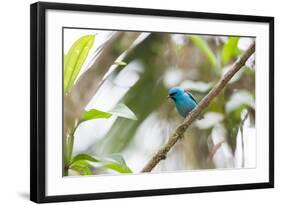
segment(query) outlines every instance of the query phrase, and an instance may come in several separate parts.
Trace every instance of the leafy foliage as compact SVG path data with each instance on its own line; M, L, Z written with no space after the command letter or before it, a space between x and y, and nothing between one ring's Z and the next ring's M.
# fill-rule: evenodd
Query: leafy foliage
M74 163L81 160L85 160L93 162L98 162L100 161L92 156L85 154L78 154L80 155L76 155L71 161L71 163Z
M123 104L119 104L109 112L112 114L120 117L121 117L134 120L138 120L137 119L136 115L125 105Z
M91 171L93 167L92 163L102 163L104 168L110 169L122 173L131 173L130 168L126 164L124 159L120 156L117 158L120 160L109 161L101 160L94 157L90 155L82 153L72 158L72 154L74 142L74 134L76 129L80 123L84 121L103 118L107 119L114 115L128 119L137 120L136 116L125 104L119 104L109 112L104 112L96 109L92 109L84 112L83 114L68 134L68 139L65 143L65 153L67 153L64 160L65 166L65 174L68 175L68 169L74 170L81 175L89 175L93 173ZM64 57L64 93L67 94L73 85L88 55L89 51L92 47L95 39L95 35L87 35L81 37L75 41L68 52ZM113 64L120 66L126 66L127 64L122 61L118 61Z
M128 64L126 62L120 61L116 61L114 64L121 66L126 66Z
M194 45L198 47L206 57L209 62L212 66L217 66L217 62L215 54L213 52L205 40L201 37L197 35L192 35L191 34L190 39Z
M77 172L81 175L89 175L93 174L91 170L92 170L96 167L98 168L102 168L115 171L115 172L122 173L132 173L131 169L127 166L124 159L120 154L116 154L105 157L96 157L83 153L75 156L72 160L69 166L69 169L71 169ZM97 166L93 166L92 162L93 163Z
M103 136L93 137L92 144L80 154L73 157L69 168L82 175L108 173L132 173L132 165L128 160L129 167L123 158L129 156L130 161L134 154L138 156L144 153L154 152L156 148L150 150L146 148L157 141L163 143L170 132L182 119L176 113L172 104L166 100L167 91L171 85L181 86L192 92L198 102L211 90L220 77L224 74L243 51L238 48L239 37L228 37L225 43L225 37L218 37L195 35L181 35L183 41L179 42L174 40L174 34L152 33L141 40L135 46L131 46L129 52L122 56L122 61L115 61L110 71L103 80L114 88L119 90L123 89L121 99L113 109L102 111L95 108L85 111L78 121L78 125L82 122L92 120L89 124L94 123L96 119L107 119L113 116L118 116L118 118L111 119L113 123ZM174 153L181 153L182 159L176 158L182 169L186 164L189 169L214 168L218 166L212 162L215 158L215 153L210 154L212 152L220 152L221 147L229 146L233 154L237 149L236 143L239 130L243 132L241 128L244 124L242 114L247 111L249 119L255 119L255 72L254 65L247 65L240 72L236 74L220 95L216 97L204 111L204 119L194 123L179 146L174 148ZM127 79L123 79L124 82L117 82L123 72L130 72L137 76L137 81L127 86ZM161 170L169 169L170 166L165 166L165 162L170 163L168 158L161 165ZM168 72L175 80L171 83L166 81ZM224 139L212 142L214 133ZM115 42L113 51L125 42ZM114 95L111 89L107 96ZM106 92L101 86L99 91ZM75 140L81 140L79 134ZM223 167L231 166L235 163L231 163ZM156 132L155 127L161 131ZM218 129L222 132L214 132ZM221 142L225 142L217 146Z
M166 99L167 91L161 79L164 72L167 68L167 65L163 59L163 53L166 48L166 44L170 40L168 35L154 33L150 35L124 58L124 61L128 63L138 60L144 69L139 73L140 79L128 91L124 97L124 103L129 107L133 108L134 112L137 116L139 120L130 120L122 118L118 118L113 125L108 133L100 140L93 143L93 153L102 155L122 152L130 143L133 139L139 127L151 113L159 108L162 104L167 102ZM122 71L117 69L113 72L112 76L117 76Z
M105 168L113 170L120 173L132 173L132 171L126 166L120 165L122 164L114 163L109 163L104 165Z
M120 173L132 173L131 169L128 167L122 155L118 154L115 153L115 154L108 155L107 157L103 158L103 167L109 169L113 170Z
M95 109L90 109L92 110L85 111L82 116L81 118L81 122L94 119L105 118L109 118L113 115L111 113L105 112Z
M75 171L79 173L81 175L90 175L92 174L91 171L88 166L81 163L79 164L78 165L77 163L72 165L71 164L70 169Z
M74 83L80 71L82 66L86 59L88 55L89 51L92 47L95 39L95 35L85 35L87 36L83 36L76 41L71 47L67 54L65 55L64 60L64 92L67 93Z
M120 117L126 118L128 119L137 120L137 118L136 116L126 105L122 104L117 104L112 110L108 112L104 112L96 109L91 109L87 111L84 112L81 118L80 122L81 122L94 119L105 118L109 118L113 115Z
M234 37L230 36L232 37L228 37L228 42L224 44L223 49L222 56L223 64L226 65L229 61L232 58L237 56L240 52L239 48L238 50L238 45L239 37Z

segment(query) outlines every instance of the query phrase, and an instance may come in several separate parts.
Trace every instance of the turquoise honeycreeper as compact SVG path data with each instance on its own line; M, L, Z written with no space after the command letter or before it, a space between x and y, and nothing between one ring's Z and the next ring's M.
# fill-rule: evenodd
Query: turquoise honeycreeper
M190 92L187 91L180 87L174 87L169 90L169 94L166 98L170 98L174 101L176 108L178 112L181 116L186 117L197 105L197 103L195 99ZM199 119L201 119L204 117L200 116Z

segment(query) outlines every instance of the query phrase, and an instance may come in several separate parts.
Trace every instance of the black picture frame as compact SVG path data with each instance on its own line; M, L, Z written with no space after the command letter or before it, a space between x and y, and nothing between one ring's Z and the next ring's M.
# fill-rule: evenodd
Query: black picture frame
M133 197L193 193L252 189L269 188L274 188L274 17L224 14L182 11L162 10L138 8L116 7L91 5L75 4L55 3L39 2L31 5L30 10L30 199L36 203L86 200ZM96 12L107 13L116 13L134 15L140 15L161 16L202 19L228 20L254 22L261 22L269 24L269 60L269 105L270 103L269 113L269 182L230 185L210 186L186 188L178 188L151 190L101 193L78 194L70 195L46 196L46 182L45 178L46 174L46 167L45 163L46 155L46 142L45 144L46 136L45 122L46 112L46 88L45 73L46 75L45 61L46 9L60 10Z

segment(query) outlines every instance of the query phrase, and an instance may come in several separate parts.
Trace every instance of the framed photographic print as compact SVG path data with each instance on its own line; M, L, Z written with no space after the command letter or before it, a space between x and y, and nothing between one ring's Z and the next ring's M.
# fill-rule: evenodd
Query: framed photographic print
M31 5L31 178L31 200L38 203L47 202L99 199L234 190L269 188L274 186L274 17L222 14L103 6L39 2Z

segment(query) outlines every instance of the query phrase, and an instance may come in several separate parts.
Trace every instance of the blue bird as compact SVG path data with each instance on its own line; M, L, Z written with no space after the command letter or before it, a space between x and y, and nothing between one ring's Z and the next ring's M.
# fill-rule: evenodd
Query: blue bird
M178 112L181 116L186 117L197 105L197 103L195 99L190 92L187 91L180 87L174 87L169 90L169 94L167 97L167 98L171 98L174 102ZM201 119L204 117L200 116L199 119Z

